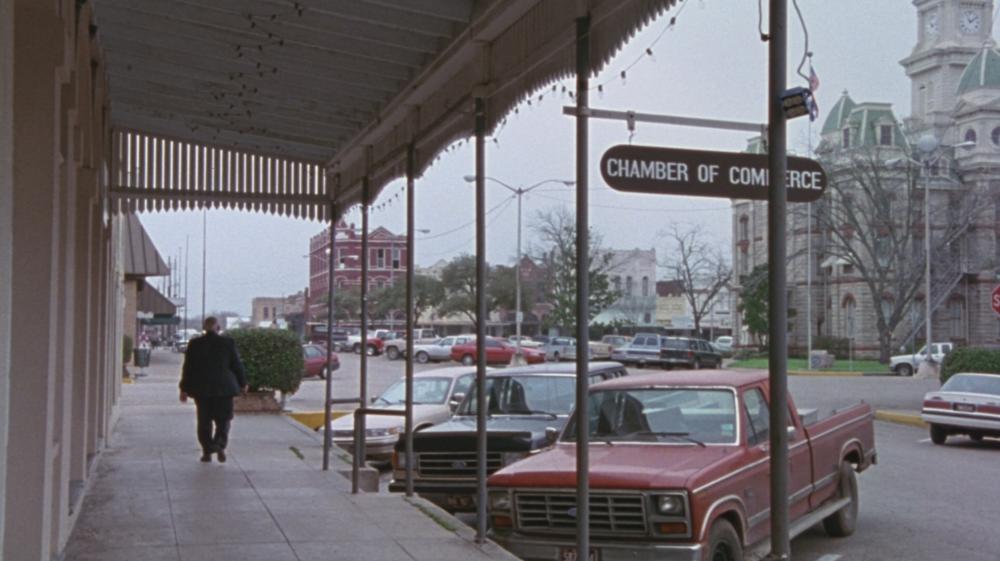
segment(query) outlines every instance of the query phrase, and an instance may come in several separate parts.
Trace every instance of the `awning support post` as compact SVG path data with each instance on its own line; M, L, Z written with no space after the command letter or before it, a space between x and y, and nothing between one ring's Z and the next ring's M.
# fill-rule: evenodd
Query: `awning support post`
M362 180L361 208L362 218L361 275L360 356L360 380L359 395L362 407L366 407L368 403L367 388L368 310L369 244L368 236L369 223L370 189L370 178L367 173ZM366 427L365 417L361 416L359 425L355 427L355 438L352 469L353 473L352 482L352 493L358 493L359 487L358 474L365 457L365 445Z
M487 521L487 497L486 480L487 476L486 403L486 379L485 328L487 319L486 300L486 273L485 216L485 144L486 122L486 100L478 95L474 100L475 122L475 167L476 207L475 212L476 232L476 362L477 420L476 424L477 440L477 504L476 543L484 543L486 539Z
M333 372L330 368L333 354L333 340L332 329L334 321L334 298L335 284L334 280L335 270L335 235L338 216L336 203L331 202L329 206L329 239L327 259L328 288L327 293L328 302L327 307L326 368L325 385L323 447L323 471L328 471L331 445L331 433L330 426L331 420L332 376Z
M769 333L768 338L769 358L770 414L770 464L771 560L786 561L790 556L788 485L789 474L788 455L788 433L784 428L788 423L787 394L787 328L786 255L786 199L785 174L787 165L786 142L786 123L781 97L786 87L787 27L787 0L770 0L768 120L768 146L770 189L768 200L768 263Z
M415 316L414 293L415 269L414 271L415 197L414 187L415 179L415 146L412 142L407 146L406 165L407 197L406 224L407 237L406 246L406 293L405 297L406 315L406 351L405 378L406 382L405 397L405 446L406 496L412 496L414 484L413 479L413 414L414 336L416 320Z
M583 350L589 338L589 225L588 202L588 115L590 64L590 17L589 13L576 18L576 238L577 248L576 293L577 305L576 400L575 409L577 431L576 454L577 487L576 492L577 522L577 557L583 559L588 559L590 538L589 533L590 510L589 505L589 418L587 405L588 391L588 354Z

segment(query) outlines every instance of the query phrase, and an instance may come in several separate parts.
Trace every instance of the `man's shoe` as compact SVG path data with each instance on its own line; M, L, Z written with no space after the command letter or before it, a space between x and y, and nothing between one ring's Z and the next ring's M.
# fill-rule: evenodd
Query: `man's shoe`
M218 450L217 453L218 461L221 463L225 463L227 459L227 458L226 454L224 450Z
M201 462L211 462L211 454L206 452L207 453L203 453L200 459Z

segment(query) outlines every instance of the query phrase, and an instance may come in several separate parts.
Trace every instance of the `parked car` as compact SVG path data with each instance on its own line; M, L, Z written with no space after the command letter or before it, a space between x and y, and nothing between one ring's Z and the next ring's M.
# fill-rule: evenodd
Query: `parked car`
M514 346L503 340L488 337L485 342L486 350L486 360L488 364L509 364L517 350ZM475 364L477 353L476 341L474 340L452 346L450 355L452 359L466 365ZM538 349L521 348L521 353L527 364L533 364L545 362L545 354Z
M305 338L307 342L326 346L328 340L326 323L311 322L306 324L305 334ZM338 351L346 346L349 334L347 328L336 327L332 327L330 336L332 340L334 351Z
M539 350L543 352L546 360L555 361L575 359L576 339L572 337L559 336L550 338L548 342L541 346Z
M660 352L661 346L661 335L654 333L639 333L626 345L612 352L611 359L618 362L628 365L634 365L640 368L648 366L661 364Z
M465 366L451 366L414 373L413 385L413 421L414 431L422 430L447 420L463 399L474 381L476 370ZM365 447L366 459L373 461L390 461L397 441L406 433L404 417L394 416L367 415L365 423L366 440ZM371 407L389 410L405 410L405 379L400 379L372 400ZM354 415L348 414L331 422L330 426L334 443L352 454L354 447Z
M396 332L387 330L380 329L368 333L367 340L365 347L366 353L370 356L380 355L383 351L386 340L397 338ZM360 354L362 346L361 341L361 337L360 333L349 335L347 344L355 354Z
M958 373L951 376L939 390L927 393L924 398L921 417L929 426L931 441L936 444L944 444L949 435L966 435L976 442L981 441L985 437L1000 437L1000 375L981 373Z
M489 372L487 376L487 472L492 473L504 466L521 459L551 444L558 431L566 422L575 400L575 366L570 364L543 364ZM413 489L423 497L452 512L474 510L477 466L476 414L478 410L475 381L451 420L415 434L413 442L415 461ZM610 362L589 363L589 379L594 383L626 375L626 370L621 364ZM389 490L395 492L406 490L406 475L402 443L397 443L393 475Z
M399 334L399 336L385 341L383 348L387 359L394 360L405 358L407 341L405 337L405 332ZM439 339L433 329L427 328L417 328L413 334L414 344L422 344L431 343Z
M589 394L590 504L591 559L744 560L744 553L769 547L769 422L767 373L690 371L629 376L593 386ZM872 407L862 403L821 416L815 411L796 413L789 398L790 479L789 483L791 532L792 537L821 522L831 536L849 536L855 529L859 504L856 474L876 463ZM525 560L586 559L575 555L576 426L572 418L555 446L497 471L488 481L491 537L514 555Z
M521 335L520 340L520 346L523 348L537 348L542 346L541 342L537 341L530 337ZM517 345L518 337L515 335L511 335L506 338L508 342L512 345Z
M600 342L610 345L612 352L626 345L631 341L631 337L623 335L604 335Z
M475 340L475 335L456 335L441 338L429 343L414 345L414 357L415 361L420 363L437 362L451 360L451 351L453 346Z
M313 344L303 344L304 372L304 377L312 377L317 376L321 379L325 379L327 375L339 369L340 365L339 358L336 353L332 353L330 363L327 363L327 352L324 346Z
M895 373L901 376L912 376L914 372L918 369L921 362L926 359L926 345L919 349L916 353L892 356L890 360L890 369ZM953 343L949 342L941 342L931 344L931 355L934 361L939 364L943 361L945 357L954 347Z
M713 343L718 350L722 353L731 353L734 340L732 336L721 336L717 337Z
M662 337L660 350L661 365L667 368L689 368L693 369L710 368L720 368L722 363L722 355L707 341L693 338L681 337Z

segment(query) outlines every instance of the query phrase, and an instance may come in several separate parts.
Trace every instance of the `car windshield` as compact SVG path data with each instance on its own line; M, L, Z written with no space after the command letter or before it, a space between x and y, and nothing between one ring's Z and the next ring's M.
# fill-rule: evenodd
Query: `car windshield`
M942 386L941 391L959 392L976 393L1000 396L1000 376L979 375L971 374L958 374L953 376Z
M732 444L736 441L735 397L732 391L720 389L666 388L639 389L592 391L588 401L589 423L589 436L591 440L606 442L623 441L679 442ZM570 418L563 440L576 441L576 419Z
M495 376L487 379L486 390L488 406L487 410L490 415L507 414L515 415L547 413L557 415L564 415L569 413L573 406L575 393L575 378L570 376ZM475 415L477 411L477 393L474 385L469 391L469 397L460 405L457 415Z
M413 404L443 404L448 396L448 391L451 385L452 379L444 377L415 377L413 381ZM405 403L405 380L399 380L383 392L375 401L376 405L392 405Z

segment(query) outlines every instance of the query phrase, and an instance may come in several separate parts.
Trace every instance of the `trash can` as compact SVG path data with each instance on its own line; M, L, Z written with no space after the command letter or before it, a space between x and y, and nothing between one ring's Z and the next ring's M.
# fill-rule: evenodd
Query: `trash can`
M151 349L140 347L133 350L133 365L138 368L144 368L149 366L151 353Z

